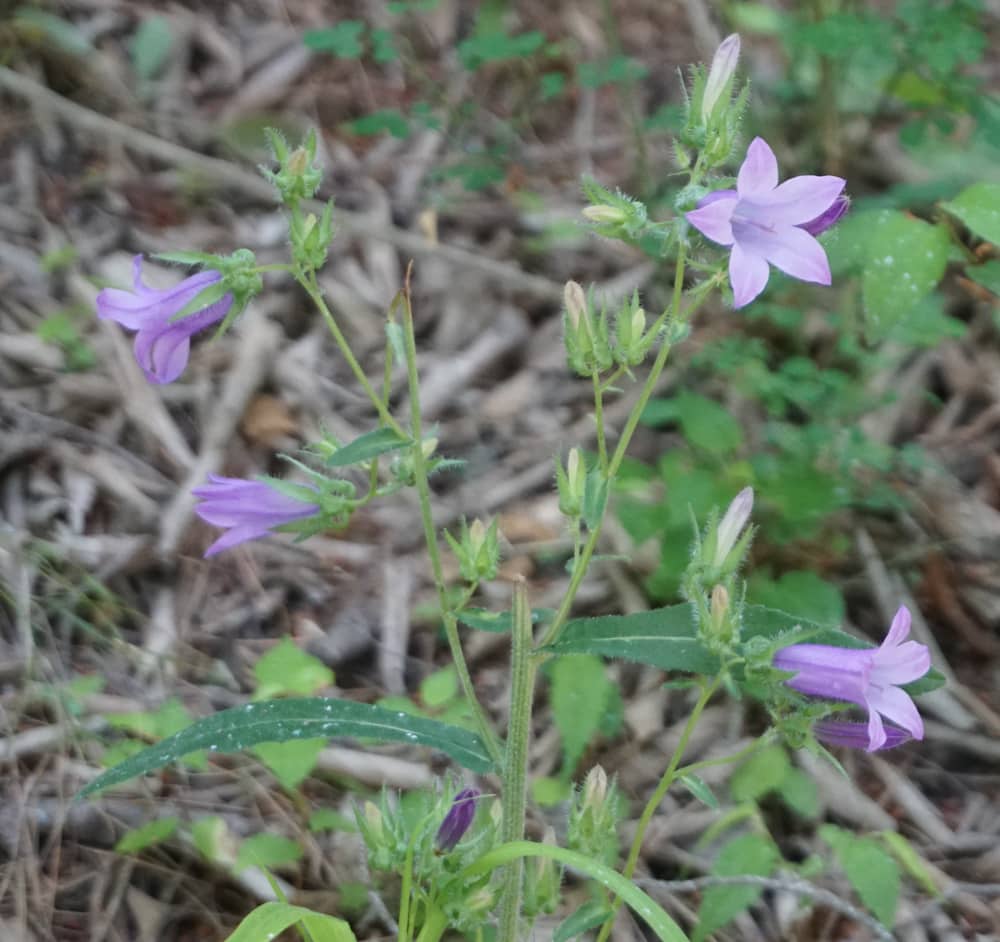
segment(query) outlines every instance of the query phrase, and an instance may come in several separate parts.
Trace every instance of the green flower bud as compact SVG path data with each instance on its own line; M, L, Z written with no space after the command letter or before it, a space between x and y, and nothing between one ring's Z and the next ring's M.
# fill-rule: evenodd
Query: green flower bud
M623 210L619 208L607 205L594 205L585 207L581 212L589 221L603 225L620 225L624 223L628 220L628 214Z
M578 448L572 448L567 457L567 463L565 469L557 459L556 466L556 473L560 512L572 519L579 518L582 512L587 475L586 465Z
M273 155L280 167L275 172L261 166L261 172L275 188L281 201L290 208L295 208L304 199L312 198L318 189L322 180L322 171L313 164L316 155L317 143L315 131L310 129L301 146L290 152L282 135L274 129L267 129L266 133L270 142Z
M461 525L461 532L458 540L446 530L444 535L457 559L462 577L472 586L482 580L490 580L496 577L499 561L498 524L495 518L488 528L477 518L469 527L463 518Z

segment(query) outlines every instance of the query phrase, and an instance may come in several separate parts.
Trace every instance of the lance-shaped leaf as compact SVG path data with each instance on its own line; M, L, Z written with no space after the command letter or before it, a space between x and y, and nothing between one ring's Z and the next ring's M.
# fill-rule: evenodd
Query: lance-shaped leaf
M94 779L77 796L84 797L139 775L155 770L192 752L204 749L210 752L232 753L266 742L282 742L324 737L358 737L381 742L405 742L429 746L445 753L461 765L475 772L485 772L493 768L489 754L479 737L470 731L444 723L367 704L327 698L303 698L254 703L224 711L198 721L186 729L133 756Z
M382 454L397 450L413 443L410 439L400 435L391 428L384 427L365 434L337 450L326 461L327 465L333 467L344 467L367 462Z

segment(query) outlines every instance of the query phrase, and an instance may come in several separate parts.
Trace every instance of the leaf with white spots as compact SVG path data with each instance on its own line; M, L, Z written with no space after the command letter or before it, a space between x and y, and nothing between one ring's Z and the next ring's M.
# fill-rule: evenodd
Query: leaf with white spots
M314 738L355 737L380 742L403 742L427 746L444 752L461 765L478 773L492 769L492 761L480 738L470 731L434 720L351 701L321 698L305 698L252 703L209 716L118 764L90 782L77 796L84 797L142 774L153 771L198 750L222 753L233 753L267 742L287 742Z

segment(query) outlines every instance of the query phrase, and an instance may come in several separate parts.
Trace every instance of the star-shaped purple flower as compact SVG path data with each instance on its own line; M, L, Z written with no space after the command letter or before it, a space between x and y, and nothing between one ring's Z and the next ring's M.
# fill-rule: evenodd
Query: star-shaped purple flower
M311 503L280 492L261 481L230 478L217 475L209 475L209 483L194 489L191 493L202 501L195 508L195 512L210 525L227 528L227 532L214 542L203 555L207 558L243 542L263 537L276 527L313 516L320 510L318 503Z
M785 682L799 692L816 697L852 702L869 710L867 751L874 751L885 746L889 737L883 724L883 716L919 741L924 733L922 720L912 699L899 685L915 681L930 669L930 655L927 646L914 641L904 641L910 631L911 617L907 607L900 606L882 645L876 649L854 649L818 644L794 644L777 651L773 660L774 668L795 673Z
M686 219L706 237L723 246L732 247L729 269L735 307L740 308L754 300L765 288L769 275L769 264L800 280L826 285L831 283L828 259L814 235L831 225L846 211L847 201L841 196L846 180L833 176L797 176L778 185L778 166L773 150L758 136L751 143L738 174L736 190L715 191L701 201L696 209L686 214Z
M142 282L142 255L136 255L133 261L133 291L105 287L95 299L99 318L114 320L127 329L137 331L134 347L136 359L149 381L158 384L171 383L179 377L187 365L192 335L223 320L233 304L233 295L229 293L198 311L175 321L171 320L206 288L222 279L220 272L212 270L202 271L188 277L170 289L162 290L150 288Z

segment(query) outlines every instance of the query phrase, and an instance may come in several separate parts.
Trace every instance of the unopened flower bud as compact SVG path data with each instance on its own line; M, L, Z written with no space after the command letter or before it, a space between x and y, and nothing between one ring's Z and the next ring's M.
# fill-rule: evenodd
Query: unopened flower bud
M425 459L430 458L436 450L439 441L435 436L424 440L421 444L421 450Z
M559 496L559 508L561 513L571 518L578 518L582 512L587 474L586 465L577 448L573 448L569 451L565 470L557 460L556 465L557 488Z
M616 225L624 223L628 217L622 209L606 205L593 205L585 207L581 212L589 221L603 225Z
M455 847L471 825L475 816L476 802L481 793L475 788L467 788L458 792L437 833L435 843L438 849L443 852L449 852Z
M584 782L583 791L583 807L595 809L602 806L607 796L608 782L607 774L602 766L598 765L591 769Z
M289 172L296 175L302 175L309 168L310 156L305 148L299 147L294 150L290 155L287 162L287 167Z
M717 528L715 551L712 563L715 568L721 567L729 556L748 521L753 507L754 493L752 487L745 487L732 501Z
M585 293L581 285L573 280L565 282L564 291L564 305L571 324L574 328L578 328L582 320L587 324L587 301Z
M729 610L730 598L727 590L722 584L716 584L713 589L711 595L710 610L713 633L717 636L723 632Z
M716 50L706 82L701 107L702 120L707 124L716 106L730 87L737 66L740 50L740 36L734 33L727 37Z
M373 838L380 838L383 833L383 820L381 812L377 805L370 801L366 801L363 806L363 813L364 819L369 829L369 832Z

